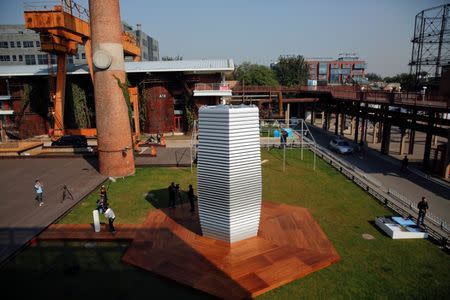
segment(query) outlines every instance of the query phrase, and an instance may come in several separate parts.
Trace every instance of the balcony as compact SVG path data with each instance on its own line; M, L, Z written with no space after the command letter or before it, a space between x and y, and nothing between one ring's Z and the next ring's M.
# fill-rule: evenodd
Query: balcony
M232 96L232 92L228 84L224 83L199 83L195 84L194 92L194 96L216 96L223 97Z

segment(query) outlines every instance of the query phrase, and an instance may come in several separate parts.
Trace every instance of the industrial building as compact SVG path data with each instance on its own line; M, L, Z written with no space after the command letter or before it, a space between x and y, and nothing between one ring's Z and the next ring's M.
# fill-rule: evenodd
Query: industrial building
M324 83L335 85L357 83L363 81L366 67L366 62L354 54L340 54L338 59L326 58L316 58L306 59L309 66L309 79Z
M41 51L40 37L38 33L33 30L25 28L25 25L0 25L0 65L41 65L56 64L56 56ZM146 33L141 30L141 26L138 24L135 29L123 21L122 26L124 31L134 36L138 42L142 53L141 60L146 61L154 61L159 60L159 45L157 40L151 37ZM68 63L78 65L86 64L86 53L83 45L78 45L78 49L77 54L68 56Z
M196 114L199 106L206 104L219 104L222 97L231 97L231 90L225 82L225 75L234 71L234 62L230 59L202 60L160 61L125 62L125 67L130 86L138 88L141 117L142 132L156 133L184 131L187 125L186 120L188 112ZM49 82L52 75L49 66L33 65L21 66L0 66L0 120L9 131L19 137L24 138L47 133L52 127L49 111L53 105L49 89ZM64 106L64 123L67 129L78 129L81 122L76 122L78 117L74 101L74 93L82 94L82 113L86 115L84 124L91 128L95 128L95 109L93 88L87 65L69 65L67 69L66 100Z

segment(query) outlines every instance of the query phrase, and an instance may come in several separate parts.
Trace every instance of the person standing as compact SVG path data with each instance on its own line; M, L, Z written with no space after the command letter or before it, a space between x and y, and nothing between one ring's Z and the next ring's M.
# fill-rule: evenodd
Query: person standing
M168 188L169 194L169 207L175 207L175 185L172 181Z
M401 171L406 171L408 166L408 159L406 155L405 154L403 161L402 159Z
M417 208L418 206L419 211L418 216L417 225L422 225L424 224L424 220L426 213L426 212L428 209L429 208L428 203L425 197L422 197L422 200L419 202Z
M195 199L194 190L191 184L189 184L188 195L189 203L190 201L191 212L194 212L195 211L194 200Z
M35 188L36 195L35 199L39 202L39 206L42 206L44 204L43 199L43 184L37 179L35 182L34 188Z
M116 217L113 210L110 208L109 208L104 212L104 216L108 219L109 224L109 228L110 232L115 233L116 231L113 224Z

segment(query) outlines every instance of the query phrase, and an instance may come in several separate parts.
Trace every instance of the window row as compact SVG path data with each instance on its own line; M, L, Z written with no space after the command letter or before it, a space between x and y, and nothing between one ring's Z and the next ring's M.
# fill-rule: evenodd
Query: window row
M6 41L0 41L0 48L21 48L23 44L24 49L25 48L33 48L35 44L35 47L40 47L40 41L10 41L9 43Z
M14 62L18 61L19 62L23 62L25 57L25 64L30 65L44 65L49 63L49 55L47 54L38 54L37 57L37 61L36 59L36 55L30 54L32 55L0 55L0 62L8 62L12 61ZM74 56L68 56L68 63L73 65L74 61ZM52 64L56 64L56 57L55 55L51 55L51 62ZM81 57L85 60L85 53L82 53ZM75 57L78 59L79 58L78 53Z

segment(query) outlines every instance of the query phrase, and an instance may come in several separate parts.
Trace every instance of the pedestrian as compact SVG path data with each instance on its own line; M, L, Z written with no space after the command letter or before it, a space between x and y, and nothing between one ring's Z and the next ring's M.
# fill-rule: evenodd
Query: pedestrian
M115 233L116 231L113 224L116 217L113 210L110 208L109 208L104 212L104 216L108 219L109 224L109 228L110 232Z
M177 184L175 186L175 201L174 201L175 203L178 202L181 204L181 197L180 190L180 186L181 185Z
M168 188L169 196L169 207L175 207L175 185L172 181Z
M427 209L429 208L428 203L425 197L422 197L422 200L419 202L417 207L419 210L418 216L417 225L423 225Z
M286 130L282 129L281 128L280 137L280 148L281 148L285 147L288 134L287 134Z
M74 200L74 198L72 194L68 188L67 185L64 185L63 188L63 194L61 203L63 203L66 199L67 198L71 198L71 200Z
M358 145L359 151L359 152L363 153L361 152L364 152L365 148L364 149L365 144L363 140L361 140Z
M191 212L194 212L195 210L194 201L195 197L194 190L192 184L189 184L188 195L189 203L190 201Z
M100 197L103 197L105 202L109 201L108 200L107 193L107 189L104 184L103 186L102 184L100 191Z
M402 161L401 167L401 171L406 171L408 166L408 159L406 155L405 155L403 160Z
M34 188L35 188L36 195L35 199L39 202L39 206L42 206L44 204L43 199L43 184L37 179L35 182Z
M105 200L103 196L101 196L96 202L97 206L97 210L101 213L104 213L107 209L108 208L106 204L105 205Z

